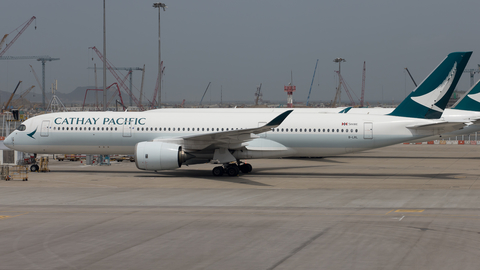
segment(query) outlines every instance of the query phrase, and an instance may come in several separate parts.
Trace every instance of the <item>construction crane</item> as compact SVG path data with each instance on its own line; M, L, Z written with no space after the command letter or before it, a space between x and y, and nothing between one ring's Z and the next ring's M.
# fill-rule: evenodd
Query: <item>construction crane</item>
M318 63L319 59L317 59L313 75L311 84L309 92L307 99L306 106L308 106L309 102L309 100L313 84L315 76Z
M11 32L11 33L15 31L19 28L23 26L23 27L12 40L10 43L8 43L4 50L3 49L0 53L0 56L4 56L3 55L14 43L19 37L28 27L36 18L34 15L33 17L29 19L29 20L18 27ZM2 43L6 39L7 35L2 39ZM36 26L35 24L35 28L36 30Z
M159 82L159 78L157 75L157 80L154 92L154 94L151 105L152 108L155 108L155 103L157 99L157 95L159 86L160 86ZM161 77L163 78L165 67L163 65L163 61L161 61ZM160 107L160 104L158 104L158 107Z
M408 69L409 68L405 68L405 69L410 77L415 86L416 87L417 87L417 83L415 81L413 77Z
M121 80L121 79L115 70L115 68L110 62L108 59L104 59L106 60L107 68L112 74L120 85L124 90L132 99L140 110L144 110L143 106L139 102L138 100L133 94ZM90 49L94 50L99 58L103 61L103 56L99 50L95 47L90 47Z
M135 67L115 67L112 69L119 70L124 70L128 71L128 74L130 74L130 83L129 87L131 92L133 88L133 72L129 72L132 71L136 70L139 71L143 71L144 69L145 68ZM88 69L95 69L95 67L88 67ZM130 106L132 106L132 99L130 99ZM143 75L142 77L142 87L143 85ZM103 67L99 67L99 69L103 69ZM141 101L141 96L140 99Z
M88 91L95 91L97 97L98 92L103 92L103 89L100 89L97 88L93 89L86 89L84 100L82 107L82 111L83 111L85 106L86 100L87 95ZM117 87L118 93L123 106L123 99L121 95L120 89L117 83L113 83L105 89L107 89L107 90L113 86L114 85L118 86ZM114 93L107 103L107 107L113 99L115 97L116 97L117 92L114 92ZM129 71L122 81L124 83L132 71ZM96 102L95 105L96 109L100 110L100 108L98 106L98 101L96 98Z
M255 106L259 105L258 104L259 99L264 95L260 93L262 92L261 91L262 83L257 87L257 90L255 94L256 97L255 102Z
M33 67L31 66L33 65L30 65L32 72L37 82L39 87L41 88L42 86L42 84L41 84L39 79L38 78L36 73Z
M361 96L360 103L360 107L363 108L364 106L364 100L365 86L366 70L366 62L364 61L363 69L362 80Z
M351 106L355 106L356 103L355 102L351 94L351 92L353 92L350 88L346 82L343 78L339 71L334 71L338 74L341 84L344 88L351 103ZM358 101L358 97L354 94Z
M9 34L5 34L1 41L0 42L0 51L6 41L6 37L7 38Z
M9 99L5 105L4 108L5 111L7 109L13 97L19 86L22 82L23 81L19 81L15 89L11 95Z
M26 97L35 86L33 85L30 87L25 91L24 91L19 98L20 99L22 99Z
M143 90L144 83L145 67L145 63L142 70L142 76L141 85L140 92L139 103L142 104Z
M211 83L212 82L209 82L205 91L203 95L199 104L200 105L202 105L202 102L205 95Z
M336 94L332 104L332 107L336 107L338 101L339 104L341 101L341 91L342 81L341 76L340 76L339 77L339 81L338 86L336 90ZM332 61L335 62L339 64L339 69L340 70L336 71L339 75L341 74L341 62L346 62L346 60L342 58L337 58Z
M41 61L42 65L42 103L43 109L46 109L45 105L46 105L45 85L45 64L47 61L51 61L60 60L60 58L44 57L40 58L38 58L37 61Z
M470 82L472 88L474 84L474 76L476 73L480 73L480 64L479 64L477 69L465 69L463 73L469 73L470 75Z

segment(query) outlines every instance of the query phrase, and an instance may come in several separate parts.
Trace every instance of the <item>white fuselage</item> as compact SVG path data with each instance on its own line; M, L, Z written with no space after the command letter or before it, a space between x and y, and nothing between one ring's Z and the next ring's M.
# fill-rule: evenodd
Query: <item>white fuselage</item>
M179 140L191 136L258 127L264 125L287 109L162 109L142 112L80 112L54 113L37 116L24 121L25 131L15 130L5 141L5 145L16 150L33 153L67 154L71 153L94 154L133 154L137 143L145 141L174 139ZM371 114L338 114L322 112L322 109L296 109L274 130L260 134L254 139L247 142L243 150L237 149L233 155L237 158L313 157L336 155L376 148L435 135L433 131L427 130L422 131L406 128L415 125L432 123L436 120L430 120Z

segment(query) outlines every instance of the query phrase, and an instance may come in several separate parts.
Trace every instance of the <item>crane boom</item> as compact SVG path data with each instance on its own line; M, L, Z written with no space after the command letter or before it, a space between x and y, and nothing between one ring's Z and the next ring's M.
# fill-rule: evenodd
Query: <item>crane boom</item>
M308 106L309 102L309 100L313 84L315 76L318 63L319 59L317 59L313 75L311 84L309 92L307 99L306 106Z
M27 89L22 95L21 93L20 99L25 98L25 96L29 94L29 93L35 86L33 85Z
M38 78L36 73L32 66L30 64L31 70L32 68L32 73L33 73L36 80L40 88L42 88L42 84L40 82L39 78Z
M19 81L15 89L11 95L9 99L6 104L5 103L4 109L7 109L14 95L22 81Z
M25 23L21 25L18 27L20 27L23 25L24 25L23 27L12 40L10 43L8 43L4 50L3 49L0 53L0 56L2 56L13 44L19 37L28 27L32 22L32 21L36 19L36 17L34 16L31 18ZM35 28L36 30L36 27Z
M199 104L200 105L201 105L204 97L211 83L210 81L209 84L208 84L206 89L203 95Z
M124 90L131 98L135 103L139 109L143 111L144 109L142 105L143 104L140 104L138 100L133 94L131 91L125 84L121 79L115 70L115 67L114 67L107 58L106 61L107 67L120 85ZM97 54L97 55L103 62L103 56L99 50L95 47L91 47Z

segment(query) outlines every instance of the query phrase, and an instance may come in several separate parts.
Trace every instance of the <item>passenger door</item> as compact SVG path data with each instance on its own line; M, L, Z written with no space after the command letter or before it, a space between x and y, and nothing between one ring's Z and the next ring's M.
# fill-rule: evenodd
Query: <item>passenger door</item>
M364 125L364 139L373 139L373 123L371 122L365 122Z
M43 137L47 137L49 136L50 120L43 120L41 126L40 136Z

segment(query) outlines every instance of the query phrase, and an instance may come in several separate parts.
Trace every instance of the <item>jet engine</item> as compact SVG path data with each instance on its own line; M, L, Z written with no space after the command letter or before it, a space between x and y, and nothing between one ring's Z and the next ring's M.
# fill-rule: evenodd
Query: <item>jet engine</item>
M188 158L188 155L182 150L182 146L179 145L161 142L141 142L135 145L135 159L136 165L138 169L147 170L166 170L179 168Z

